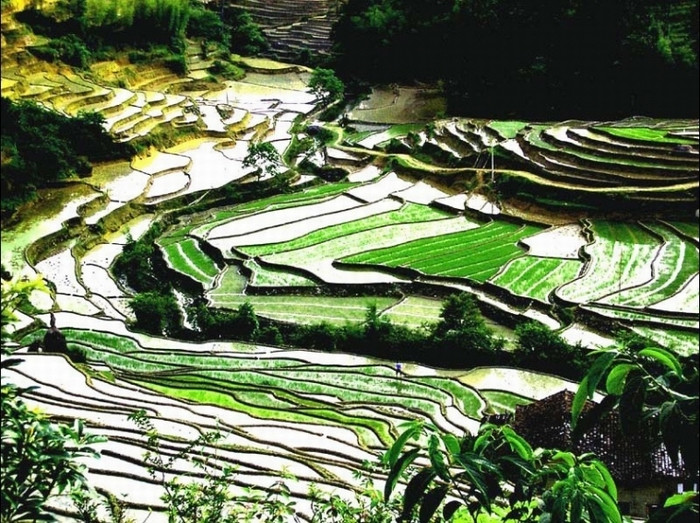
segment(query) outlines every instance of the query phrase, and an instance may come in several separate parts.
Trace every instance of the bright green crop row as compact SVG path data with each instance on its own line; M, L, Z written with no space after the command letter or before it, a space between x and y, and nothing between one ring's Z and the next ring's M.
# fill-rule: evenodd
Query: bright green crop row
M504 138L508 139L516 137L519 131L523 129L527 124L527 122L517 121L490 121L487 126L495 130Z
M583 276L560 288L557 292L560 297L578 303L586 303L635 285L639 285L651 280L652 276L651 264L661 245L660 241L639 225L632 223L620 223L597 220L592 225L595 241L584 248L592 258L587 264Z
M492 409L499 413L503 413L514 412L516 407L519 405L526 405L532 403L532 400L510 392L494 390L484 390L480 392L487 401Z
M210 286L218 273L218 269L212 260L198 248L192 239L187 239L183 241L166 245L162 247L166 258L173 269L201 283L206 286Z
M306 423L326 425L341 425L353 428L356 433L361 444L366 447L374 446L378 443L385 446L390 445L394 437L386 421L348 416L334 410L320 409L312 409L302 412L291 410L273 410L261 408L254 408L242 404L228 394L217 391L195 389L191 388L181 388L173 384L166 382L162 384L145 381L137 381L139 384L166 395L198 402L212 404L233 410L244 412L260 419L272 419L296 423Z
M683 222L673 221L669 224L671 225L683 234L687 235L689 237L697 239L699 238L700 234L698 227L697 222Z
M241 247L242 251L251 256L261 256L303 248L336 238L389 225L404 223L412 223L436 220L452 216L448 213L428 206L409 202L400 209L324 228L286 242L263 245Z
M358 183L342 182L341 183L325 184L313 187L297 193L280 194L218 210L206 218L205 222L191 232L198 236L202 236L208 231L235 217L260 211L266 211L316 203L325 199L342 193L356 186Z
M434 323L439 320L442 309L442 301L437 299L425 298L414 296L408 296L394 306L382 313L382 317L389 319L392 323L405 325L412 328L418 328L425 323Z
M275 269L261 266L253 260L245 260L244 265L252 270L253 274L251 279L251 283L256 286L267 287L310 287L316 285L314 281L301 275L285 271L281 269Z
M219 279L216 287L210 291L209 295L232 295L243 294L245 288L248 282L247 278L242 274L240 272L239 268L234 266L229 266L224 269L224 271Z
M396 302L396 298L382 297L362 297L344 298L305 296L266 296L244 295L210 295L213 305L218 307L237 308L246 302L250 303L257 314L275 319L300 323L318 323L325 321L334 324L342 325L348 322L356 323L364 321L368 305L375 303L378 310L382 310Z
M540 231L539 227L529 225L521 227L505 222L499 223L494 222L481 228L412 241L392 247L370 251L348 257L344 261L355 263L364 263L385 265L391 267L408 267L429 274L454 277L471 277L482 281L495 274L501 266L514 257L521 255L524 251L516 245L518 240Z
M664 143L694 144L694 141L675 136L669 135L667 129L659 129L644 127L604 127L602 126L598 128L612 135L627 139L646 141L652 141Z
M700 269L700 260L697 247L691 242L680 238L667 228L654 224L649 224L648 227L664 238L665 243L653 263L653 279L646 284L628 289L617 294L611 298L608 302L618 305L641 307L660 302L678 292Z
M550 293L556 288L574 279L582 269L583 264L580 260L527 256L512 260L504 270L491 279L491 282L510 291L514 294L531 298L548 303Z
M184 256L193 262L194 265L203 273L211 277L215 277L220 272L219 269L215 263L208 255L204 253L196 242L193 239L189 238L181 242L180 245Z

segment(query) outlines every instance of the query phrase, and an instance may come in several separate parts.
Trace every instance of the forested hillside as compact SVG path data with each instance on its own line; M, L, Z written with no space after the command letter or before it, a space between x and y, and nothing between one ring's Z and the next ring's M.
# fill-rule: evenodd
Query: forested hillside
M665 117L698 117L698 3L690 1L662 2L658 0L631 1L617 0L594 0L585 2L516 0L403 2L395 0L349 0L344 6L334 32L336 66L343 75L373 82L439 81L444 83L450 98L450 112L472 116L497 117L513 116L534 119L569 118L599 119L639 115Z

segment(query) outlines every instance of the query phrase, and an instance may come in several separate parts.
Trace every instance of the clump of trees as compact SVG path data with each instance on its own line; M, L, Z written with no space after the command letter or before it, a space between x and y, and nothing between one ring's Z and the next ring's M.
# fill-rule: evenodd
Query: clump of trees
M279 174L284 164L280 155L272 143L261 141L253 141L249 144L247 153L242 163L244 168L254 168L254 173L259 181L263 178L274 177Z
M187 310L188 317L199 331L193 335L202 339L232 338L281 345L285 344L319 350L347 352L395 360L414 361L445 368L469 368L485 365L499 365L518 366L538 371L551 373L573 379L580 379L587 365L584 355L586 351L580 344L570 345L552 330L535 322L525 323L516 330L517 340L514 350L505 350L505 339L496 336L486 324L473 296L467 293L449 295L445 300L439 321L433 325L426 325L421 329L413 329L393 323L381 315L374 304L368 303L365 320L362 324L333 325L326 322L304 325L281 323L256 316L253 307L248 301L236 310L211 309L203 299L197 300ZM533 350L532 343L542 343L541 349ZM550 348L554 351L550 358L546 353Z
M96 112L81 113L73 119L51 111L31 101L14 102L3 97L0 101L2 168L0 176L0 188L2 192L2 219L9 218L19 205L34 198L37 190L52 182L68 179L72 177L89 175L92 170L92 162L130 156L133 152L129 145L116 143L103 127L104 118Z
M117 50L131 49L130 58L135 61L160 61L178 75L186 72L186 37L204 39L205 47L208 42L220 45L225 50L241 54L254 55L267 48L268 44L261 30L246 11L229 7L219 11L216 6L209 8L204 4L187 0L76 0L54 6L51 10L30 9L18 14L18 19L30 25L35 32L48 36L50 40L45 45L32 47L31 51L41 58L51 61L60 61L83 69L96 59L107 58Z
M349 0L340 8L340 18L333 30L335 60L332 65L344 78L375 82L443 81L452 113L491 118L521 117L531 119L567 118L598 119L640 115L666 117L698 117L698 2L670 4L661 0L632 2L593 0L574 4L552 0L536 2L525 0L403 2L392 0Z

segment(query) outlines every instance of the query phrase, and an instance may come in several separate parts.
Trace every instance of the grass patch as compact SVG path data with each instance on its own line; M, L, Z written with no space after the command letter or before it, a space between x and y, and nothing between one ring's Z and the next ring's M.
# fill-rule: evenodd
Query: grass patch
M665 129L642 127L619 127L602 126L591 128L594 130L601 130L611 135L629 140L650 141L662 143L688 144L693 145L698 142L691 140L669 134L669 130Z

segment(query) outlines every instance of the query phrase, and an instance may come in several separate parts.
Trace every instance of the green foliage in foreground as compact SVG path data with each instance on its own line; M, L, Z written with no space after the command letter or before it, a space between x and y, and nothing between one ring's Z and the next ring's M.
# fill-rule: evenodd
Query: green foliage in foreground
M385 486L385 500L389 499L394 491L398 480L422 454L422 447L407 446L410 440L426 440L428 463L409 473L410 478L404 492L401 520L418 516L419 522L428 522L441 506L443 519L450 520L460 509L467 512L474 520L485 515L499 517L494 521L549 521L621 523L622 519L617 504L617 489L613 479L603 463L590 454L578 456L570 452L533 448L509 426L482 425L476 435L468 434L461 438L439 432L435 428L420 422L411 422L383 457L390 470ZM448 495L453 498L445 503Z
M47 416L27 406L21 397L24 391L12 384L2 384L2 466L0 476L2 499L0 506L0 518L3 522L24 521L48 521L53 520L45 507L46 501L51 497L71 489L87 488L85 475L86 469L76 460L86 457L95 457L99 455L92 447L95 443L104 442L105 438L85 433L82 420L77 420L71 425L53 423ZM3 369L22 361L14 359L3 361Z
M656 444L664 444L672 461L678 466L680 458L689 474L697 474L700 464L699 409L698 382L699 378L697 354L691 358L680 359L662 348L629 345L620 347L614 347L594 352L596 357L587 374L581 382L572 406L572 425L577 433L583 433L594 422L615 409L619 413L622 430L626 433L635 433L647 424ZM697 520L699 509L697 492L692 495L674 497L651 521L660 522ZM606 398L586 415L582 414L586 399L592 397L597 388L603 388L607 393Z
M83 458L99 456L92 446L106 439L86 433L82 420L75 420L73 425L52 422L48 416L28 406L21 396L32 389L25 389L6 381L3 372L0 397L1 405L0 425L2 437L0 477L0 520L4 523L27 521L53 521L54 517L45 506L48 499L69 490L87 489L86 468L78 461ZM15 311L34 290L46 291L45 285L41 279L32 281L7 279L3 268L1 335L3 360L0 366L3 371L21 364L22 360L10 357L11 351L6 344L8 336L6 327L15 320Z

